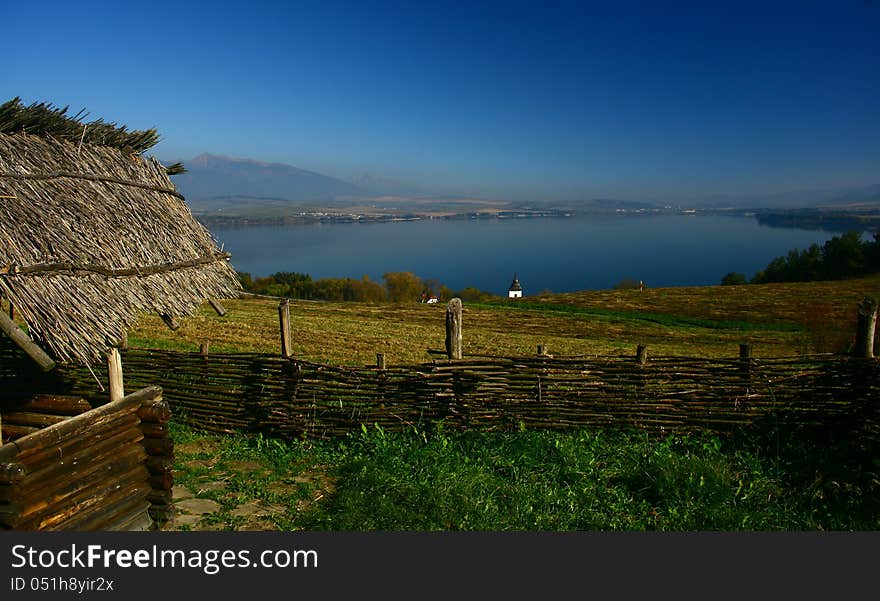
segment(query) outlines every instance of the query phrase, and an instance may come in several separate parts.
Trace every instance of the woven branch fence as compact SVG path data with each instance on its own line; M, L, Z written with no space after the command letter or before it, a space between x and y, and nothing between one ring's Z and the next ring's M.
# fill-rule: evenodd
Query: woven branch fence
M260 432L268 436L331 438L376 424L387 430L424 427L441 420L451 428L474 429L621 427L642 429L657 434L703 432L729 433L744 427L768 426L828 431L866 444L880 441L880 361L829 355L770 359L709 359L659 356L642 365L633 357L466 357L461 360L382 368L327 366L268 354L203 354L134 349L123 354L126 389L157 385L179 421L213 432ZM46 385L88 398L93 404L107 400L91 374L81 368L63 367ZM0 390L12 392L18 382L32 394L34 380L21 371L23 361L16 361L16 368L0 367ZM11 365L0 351L0 366Z

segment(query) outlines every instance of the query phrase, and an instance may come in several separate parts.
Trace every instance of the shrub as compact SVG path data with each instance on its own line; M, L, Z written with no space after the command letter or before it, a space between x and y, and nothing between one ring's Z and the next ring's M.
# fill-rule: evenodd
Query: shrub
M725 286L736 285L742 285L747 283L746 277L744 274L736 272L730 272L721 279L721 285Z

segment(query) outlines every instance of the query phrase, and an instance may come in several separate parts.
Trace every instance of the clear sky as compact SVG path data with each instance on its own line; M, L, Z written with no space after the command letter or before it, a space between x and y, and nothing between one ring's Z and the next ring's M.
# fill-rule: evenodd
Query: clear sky
M3 50L0 54L0 99L46 100L137 128L157 127L164 138L155 154L170 160L207 152L286 163L350 180L366 173L418 185L429 191L521 200L564 200L605 197L645 200L697 199L716 194L746 195L805 189L854 187L880 183L880 0L770 2L498 2L251 2L10 2L4 6Z

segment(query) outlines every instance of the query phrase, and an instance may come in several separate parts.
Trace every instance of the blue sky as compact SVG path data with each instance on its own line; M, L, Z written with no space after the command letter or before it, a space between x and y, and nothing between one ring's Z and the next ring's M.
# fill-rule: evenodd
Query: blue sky
M532 2L335 3L331 2L165 3L18 3L5 8L4 50L0 57L0 99L46 100L137 128L157 127L164 139L155 152L164 159L189 158L203 151L284 163L352 180L364 173L404 181L435 192L521 200L565 200L600 197L652 200L695 200L722 194L737 196L794 190L848 188L880 183L880 0L809 2L790 3Z

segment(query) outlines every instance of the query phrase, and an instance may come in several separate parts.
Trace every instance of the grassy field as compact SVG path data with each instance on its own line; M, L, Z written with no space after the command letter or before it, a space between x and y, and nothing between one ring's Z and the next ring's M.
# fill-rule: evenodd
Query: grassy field
M701 436L647 439L643 435L606 430L565 432L520 431L504 433L446 432L441 428L390 434L375 428L336 442L267 440L261 437L210 437L176 425L173 431L177 447L176 481L202 498L214 500L220 508L197 525L197 529L364 530L531 530L548 531L591 530L725 531L746 530L875 530L880 528L880 483L875 472L839 460L839 450L795 441L767 454L760 440L736 442ZM255 505L267 510L256 523L238 509Z
M854 336L856 307L866 294L880 295L880 276L856 280L786 284L583 292L533 297L514 302L464 303L464 353L518 355L534 353L538 344L545 344L550 353L562 355L630 354L638 343L648 345L650 354L713 357L737 356L739 342L752 342L757 358L844 350ZM444 306L413 303L407 305L292 301L291 312L295 354L308 360L349 365L373 364L376 352L384 352L390 365L430 361L429 349L444 349ZM184 320L181 329L172 333L158 317L146 317L128 334L131 346L196 350L203 339L209 341L213 352L247 351L279 352L277 301L269 299L226 300L228 315L220 318L206 304L195 317Z
M392 434L374 428L334 442L266 440L260 437L213 437L175 425L177 482L193 495L215 501L221 508L188 529L472 530L880 530L880 460L851 455L846 441L837 446L803 440L719 439L708 437L650 439L618 431L455 433L438 430ZM515 302L465 303L464 336L466 354L527 354L543 343L551 353L570 355L634 353L636 344L647 344L652 355L737 356L739 342L751 341L756 357L843 351L853 340L856 308L864 296L880 294L880 277L848 281L774 285L585 292L534 297ZM295 354L314 361L353 365L374 363L376 352L384 352L391 364L429 361L428 349L443 349L445 307L433 305L378 305L292 301L291 307ZM207 306L173 333L157 318L145 318L129 335L130 345L195 351L202 340L210 341L212 351L279 352L277 299L227 300L228 315L220 318ZM239 508L255 504L272 510L258 521L243 517Z

